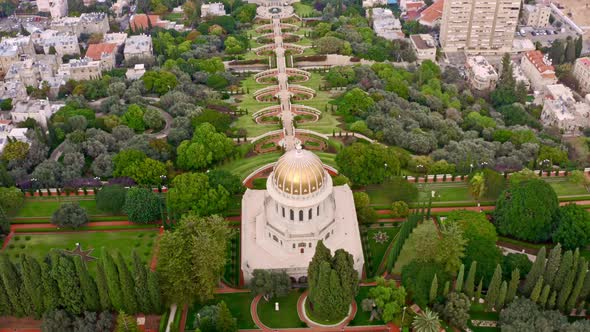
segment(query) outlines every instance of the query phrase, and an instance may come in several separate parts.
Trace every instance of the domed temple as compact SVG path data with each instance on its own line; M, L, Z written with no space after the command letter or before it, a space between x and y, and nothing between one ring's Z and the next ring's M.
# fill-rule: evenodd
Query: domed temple
M322 240L326 246L333 251L343 249L353 255L355 268L360 276L364 262L360 236L354 204L352 192L348 185L333 186L332 180L319 158L311 152L299 147L285 153L278 161L268 179L266 190L247 190L243 197L242 204L241 255L241 266L245 282L251 280L254 269L285 269L289 275L296 280L300 280L307 275L307 267L314 254L317 241Z

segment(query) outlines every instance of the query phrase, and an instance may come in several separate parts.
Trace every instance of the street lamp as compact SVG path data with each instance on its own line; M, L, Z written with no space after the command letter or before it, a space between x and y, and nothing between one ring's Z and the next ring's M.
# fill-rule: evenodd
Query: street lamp
M405 316L405 312L407 308L407 306L404 306L403 309L402 318L401 325L403 329L404 320Z
M472 162L470 165L470 172L471 174L474 166Z

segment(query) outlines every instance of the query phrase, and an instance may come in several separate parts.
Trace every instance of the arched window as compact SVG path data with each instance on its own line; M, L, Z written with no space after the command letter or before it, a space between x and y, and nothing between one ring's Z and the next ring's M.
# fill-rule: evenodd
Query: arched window
M317 216L319 216L319 214L320 208L318 204L317 209Z
M326 241L330 236L330 233L327 233L325 237Z
M291 208L290 213L290 220L292 220L293 222L294 218L294 212Z
M313 209L309 209L308 214L308 219L311 220L312 218L312 213L313 215L312 210Z
M299 221L303 221L303 217L304 215L303 210L299 210Z
M285 209L286 208L282 207L282 216L284 219L285 215Z

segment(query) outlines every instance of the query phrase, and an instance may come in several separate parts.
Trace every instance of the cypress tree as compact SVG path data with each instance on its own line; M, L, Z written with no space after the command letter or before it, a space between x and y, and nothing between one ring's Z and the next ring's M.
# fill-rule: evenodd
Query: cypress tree
M148 286L151 303L151 307L153 308L153 313L161 313L162 309L162 303L158 277L157 272L148 271Z
M505 304L506 297L507 293L507 285L506 281L503 281L501 285L500 290L497 301L495 306L497 311L498 311L502 310Z
M486 306L488 310L492 310L497 301L498 296L500 291L500 287L502 282L502 270L500 265L498 264L494 272L493 276L489 285L485 300L486 302Z
M13 314L18 317L25 316L31 314L31 310L28 310L26 304L22 300L22 293L24 293L22 288L22 279L16 268L6 255L0 255L0 271L1 277L10 305L13 310Z
M524 294L529 296L537 281L543 274L545 267L546 250L543 246L539 251L537 256L526 278L525 283L523 287Z
M308 269L308 279L309 293L308 298L311 303L315 303L317 293L315 291L318 286L320 267L321 263L331 261L332 256L330 250L326 248L322 241L318 241L313 258L309 264Z
M557 307L561 312L565 311L566 307L566 303L569 296L573 288L574 280L577 273L577 270L572 268L569 272L564 282L564 283L563 287L559 290L559 293L557 299Z
M429 295L429 303L433 303L435 300L437 296L438 290L438 284L437 275L435 274L432 280Z
M554 248L550 251L546 266L545 271L543 276L546 284L551 285L553 284L553 280L558 270L561 260L561 244L558 243Z
M579 36L576 40L575 50L576 54L575 57L578 58L579 58L583 49L583 41L582 36Z
M483 285L483 278L481 278L479 283L477 287L477 290L475 296L475 302L478 303L480 302L481 296Z
M505 303L511 303L514 299L516 295L517 289L520 282L520 272L518 268L516 268L512 271L511 276L511 278L507 292Z
M237 321L233 318L231 313L225 302L221 301L218 305L218 313L215 322L215 326L218 331L237 331Z
M531 293L530 298L533 302L538 303L539 298L543 287L543 277L541 276L537 281L537 282Z
M580 295L581 298L587 298L590 293L590 271L588 271L585 276L584 284L583 285Z
M5 288L0 274L0 316L9 316L13 315L14 311L14 310L10 301L9 300L8 295Z
M575 41L570 37L568 37L565 53L565 61L570 63L576 60L576 50Z
M588 262L583 258L581 258L581 262L578 269L577 276L574 287L566 304L566 312L570 312L575 306L579 297L585 281L586 275L588 268Z
M446 281L443 289L443 296L447 297L446 296L448 295L450 287L450 281Z
M134 314L138 312L138 306L137 302L134 282L131 274L122 255L118 251L117 256L117 268L119 272L119 278L122 292L123 296L123 305L126 313Z
M104 265L102 261L98 261L97 264L97 268L96 281L98 294L100 302L101 309L104 311L108 311L112 309L111 301L109 296L107 279L104 268Z
M475 283L474 285L475 280L475 276L477 267L477 262L473 261L470 267L467 278L465 282L464 289L463 289L466 295L471 299L474 295L474 291Z
M122 311L119 311L119 314L117 315L116 324L116 332L134 332L138 331L137 321L136 321L135 317L129 315Z
M557 294L555 290L554 289L551 293L551 294L547 303L546 309L554 309L555 307L556 302Z
M547 303L551 288L548 284L546 284L543 289L539 298L538 303L541 307L545 307Z
M95 282L89 274L86 265L82 260L82 258L78 256L79 257L74 257L74 262L77 274L78 274L80 286L82 293L86 311L96 312L100 310L100 300L97 288Z
M43 297L44 307L46 311L50 311L54 310L58 308L61 302L59 290L56 282L52 275L51 271L51 267L48 262L51 262L51 259L48 255L47 262L41 262L41 274L43 285Z
M574 258L572 251L567 250L564 254L562 258L561 263L558 270L556 275L553 281L552 289L559 291L563 285L567 276L573 265L572 266Z
M141 261L135 250L133 253L133 266L135 281L135 287L138 305L140 311L144 313L148 313L153 312L149 295L147 275L146 267Z
M21 263L22 267L23 285L33 305L35 314L35 318L39 319L41 317L45 310L43 298L43 281L41 277L42 275L40 266L36 259L27 255L23 255Z
M457 292L461 292L463 287L464 271L465 267L464 264L461 264L456 281L455 286L455 291Z
M577 267L579 266L580 260L580 253L579 248L576 248L573 255L573 259L572 268L576 270L577 272Z
M65 309L67 311L75 315L80 315L82 312L84 307L83 294L80 286L80 282L73 262L70 257L60 256L57 260L57 264L52 265L52 274L57 283L60 292L61 304Z
M103 256L102 260L103 262L108 286L108 290L109 296L111 300L112 306L115 310L120 311L123 309L123 296L119 279L119 274L116 266L111 255L103 249Z

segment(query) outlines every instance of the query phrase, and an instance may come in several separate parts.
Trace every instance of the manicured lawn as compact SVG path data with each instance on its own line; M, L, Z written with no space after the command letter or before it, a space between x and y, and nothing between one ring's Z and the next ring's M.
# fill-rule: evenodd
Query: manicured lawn
M500 328L496 327L476 327L471 324L471 320L497 321L499 320L499 313L495 312L486 312L481 304L473 304L469 313L470 317L468 321L468 326L472 331L477 332L483 332L500 331Z
M251 173L258 168L267 164L274 162L276 162L281 155L281 152L272 152L269 153L257 155L253 157L242 159L236 160L223 165L219 168L229 171L243 179L247 177Z
M294 3L293 6L296 14L303 17L315 16L320 14L311 6L306 4L300 3Z
M393 274L401 274L402 268L416 258L416 249L422 244L418 243L416 237L414 236L415 232L422 228L433 237L438 236L436 228L432 221L426 221L416 227L413 232L408 238L404 244L399 256L395 263L393 270Z
M261 299L257 307L257 312L261 321L267 326L273 328L295 328L304 327L307 325L300 320L297 311L297 302L302 292L298 290L295 290L290 292L287 296L280 298L274 298L268 301ZM279 302L279 312L275 311L275 303Z
M388 246L398 233L399 229L398 227L386 227L388 228L369 229L367 233L368 239L368 247L367 249L371 256L372 260L372 269L374 275L378 274L378 269L383 259ZM381 244L374 239L376 235L381 232L387 234L387 240Z
M469 193L467 183L461 182L456 182L454 183L439 183L417 184L419 191L418 201L427 201L428 197L432 191L436 191L438 198L435 199L433 203L440 202L451 202L456 201L475 202ZM392 202L388 193L396 190L392 183L384 183L377 185L371 185L366 187L366 191L370 198L372 205L390 205Z
M11 257L15 258L21 253L25 253L34 257L41 259L53 249L58 249L73 250L78 242L81 245L83 250L94 249L90 255L100 259L103 250L106 249L114 255L117 250L126 258L130 261L132 252L135 249L145 262L151 261L152 251L157 235L157 230L151 231L144 231L88 232L46 234L16 235L10 242L8 246L5 250ZM89 270L94 271L96 265L93 260L89 264Z
M27 199L24 205L14 217L50 217L60 206L63 203L71 201L75 201L79 203L81 207L85 208L89 216L90 215L102 215L104 213L97 209L95 201L92 196L91 198L85 197L87 200L77 200L73 198L64 198L48 200L32 199Z
M250 312L250 307L253 297L252 293L234 293L230 294L217 294L214 299L204 304L197 303L190 308L187 314L186 331L194 331L197 326L197 313L203 306L216 304L221 301L225 302L234 317L237 318L238 328L241 329L253 329L257 328L252 320Z
M315 315L311 310L309 301L305 301L305 309L307 317L313 322L314 322L325 325L333 325L338 323L344 319L344 317L332 320L326 319L321 319L315 316Z
M358 309L356 314L353 320L348 325L354 326L377 325L382 325L383 321L379 320L375 320L371 321L370 320L371 313L363 311L361 306L362 300L368 297L369 290L373 287L370 286L363 287L359 287L359 291L355 299Z
M545 181L548 182L555 191L558 196L579 195L585 195L589 193L584 186L579 184L572 183L566 178L544 178Z

